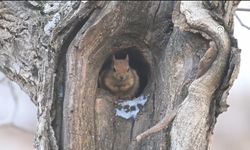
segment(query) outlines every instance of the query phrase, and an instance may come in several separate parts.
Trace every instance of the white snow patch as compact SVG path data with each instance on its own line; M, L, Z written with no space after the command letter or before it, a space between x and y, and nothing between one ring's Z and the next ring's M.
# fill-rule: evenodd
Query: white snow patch
M28 1L30 4L36 7L40 6L39 5L39 3L35 1Z
M136 118L136 117L140 110L138 106L139 105L144 106L147 101L147 97L149 96L141 96L132 100L125 101L120 103L118 103L118 108L116 108L116 116L119 116L126 119L132 118ZM120 107L122 108L119 108Z
M62 18L61 19L61 15L63 16L67 16L67 15L72 9L72 5L75 4L71 1L67 1L63 6L63 7L60 8L61 3L60 2L46 3L44 11L45 13L56 12L52 19L45 25L44 30L44 31L46 35L50 35L52 31L56 26Z
M61 18L59 13L56 13L52 19L53 20L47 21L49 22L45 25L44 30L45 34L50 35L53 29L54 27L55 29L55 27L59 22Z
M49 13L53 13L58 11L59 10L60 2L47 2L44 7L44 8L43 12L47 14Z
M13 65L12 65L16 73L19 73L20 71L20 65L17 63L13 63Z

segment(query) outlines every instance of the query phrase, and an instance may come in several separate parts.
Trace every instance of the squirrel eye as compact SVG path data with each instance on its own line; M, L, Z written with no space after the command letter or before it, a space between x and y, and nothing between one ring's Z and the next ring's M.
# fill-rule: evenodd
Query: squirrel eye
M116 70L113 66L113 71L116 72Z
M127 72L129 72L129 70L131 69L127 68Z

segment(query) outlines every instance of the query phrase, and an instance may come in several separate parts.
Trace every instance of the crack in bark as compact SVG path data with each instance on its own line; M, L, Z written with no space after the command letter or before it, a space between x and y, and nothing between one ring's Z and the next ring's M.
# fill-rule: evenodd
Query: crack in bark
M155 23L155 19L160 7L161 3L161 1L159 1L159 3L154 14L153 19L153 25Z
M133 131L135 123L135 119L132 118L131 126L130 135L130 141L132 141L133 137Z
M112 149L110 150L114 150L114 147L117 134L114 134L112 142ZM117 129L116 131L116 121L115 120L117 119L114 119L113 122L113 133L116 133Z
M94 9L86 16L87 17L82 20L79 19L78 22L73 25L73 26L71 25L72 30L68 35L63 38L66 39L62 46L61 47L61 51L60 49L57 61L57 64L56 71L58 75L59 71L57 68L60 68L62 64L65 65L63 62L66 61L66 55L68 48L70 44L77 34L82 28L89 19L92 14L93 13L95 9ZM63 132L62 125L63 121L61 120L60 134L59 137L63 137L64 136L60 136ZM57 143L62 143L58 145L63 145L63 139L58 139L59 142ZM64 28L57 34L62 34L63 31L68 28ZM59 108L59 110L61 110L61 115L63 115L63 108L62 109ZM64 89L65 90L65 81L63 81ZM63 107L63 103L65 102L62 102L62 106L56 106L58 107ZM97 130L95 125L95 134ZM93 111L95 119L95 110L94 113ZM60 78L60 76L56 77L59 78ZM66 70L65 68L64 72ZM66 77L61 77L64 78ZM65 91L63 92L65 93ZM94 104L95 106L95 103Z
M155 111L156 107L154 106L156 105L155 102L156 104L155 99L156 99L155 95L155 91L154 90L152 98L153 100L153 109L152 116L154 116L155 115ZM155 86L156 88L156 85ZM154 117L152 117L152 118L153 118ZM152 121L153 121L153 120L152 119Z

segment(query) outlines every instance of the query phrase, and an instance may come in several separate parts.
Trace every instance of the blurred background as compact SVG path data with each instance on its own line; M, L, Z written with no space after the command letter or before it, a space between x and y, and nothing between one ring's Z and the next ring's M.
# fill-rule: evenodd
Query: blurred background
M229 93L228 102L230 106L227 111L221 114L218 118L214 133L210 147L211 150L250 150L250 103L249 99L250 95L250 69L246 66L250 65L250 50L248 49L250 44L250 30L242 26L237 18L235 18L235 36L238 40L239 47L241 50L241 61L240 72L237 79ZM19 86L8 79L0 71L0 150L34 150L33 145L34 135L36 128L36 109L33 103L29 99L29 98L19 87ZM250 28L250 11L238 11L236 12L242 23ZM246 8L250 9L250 2L246 1L242 1L239 6L239 8Z

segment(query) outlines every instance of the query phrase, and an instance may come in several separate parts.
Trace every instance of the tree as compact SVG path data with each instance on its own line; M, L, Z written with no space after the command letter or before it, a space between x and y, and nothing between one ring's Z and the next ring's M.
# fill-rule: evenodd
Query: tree
M226 99L229 90L238 74L240 57L240 51L237 46L237 42L233 37L233 16L239 1L210 1L206 2L194 1L175 2L171 1L135 2L104 1L94 2L37 2L33 1L17 2L2 1L0 7L0 38L0 69L11 79L20 85L25 92L29 95L38 108L38 125L35 145L37 149L70 149L74 150L107 149L140 149L199 150L208 148L211 135L218 115L227 109ZM142 83L141 88L141 95L148 95L148 102L135 120L126 120L115 116L114 111L116 106L109 101L115 101L113 96L98 88L97 82L99 73L108 58L115 53L121 53L125 51L130 54L136 68L140 75Z

